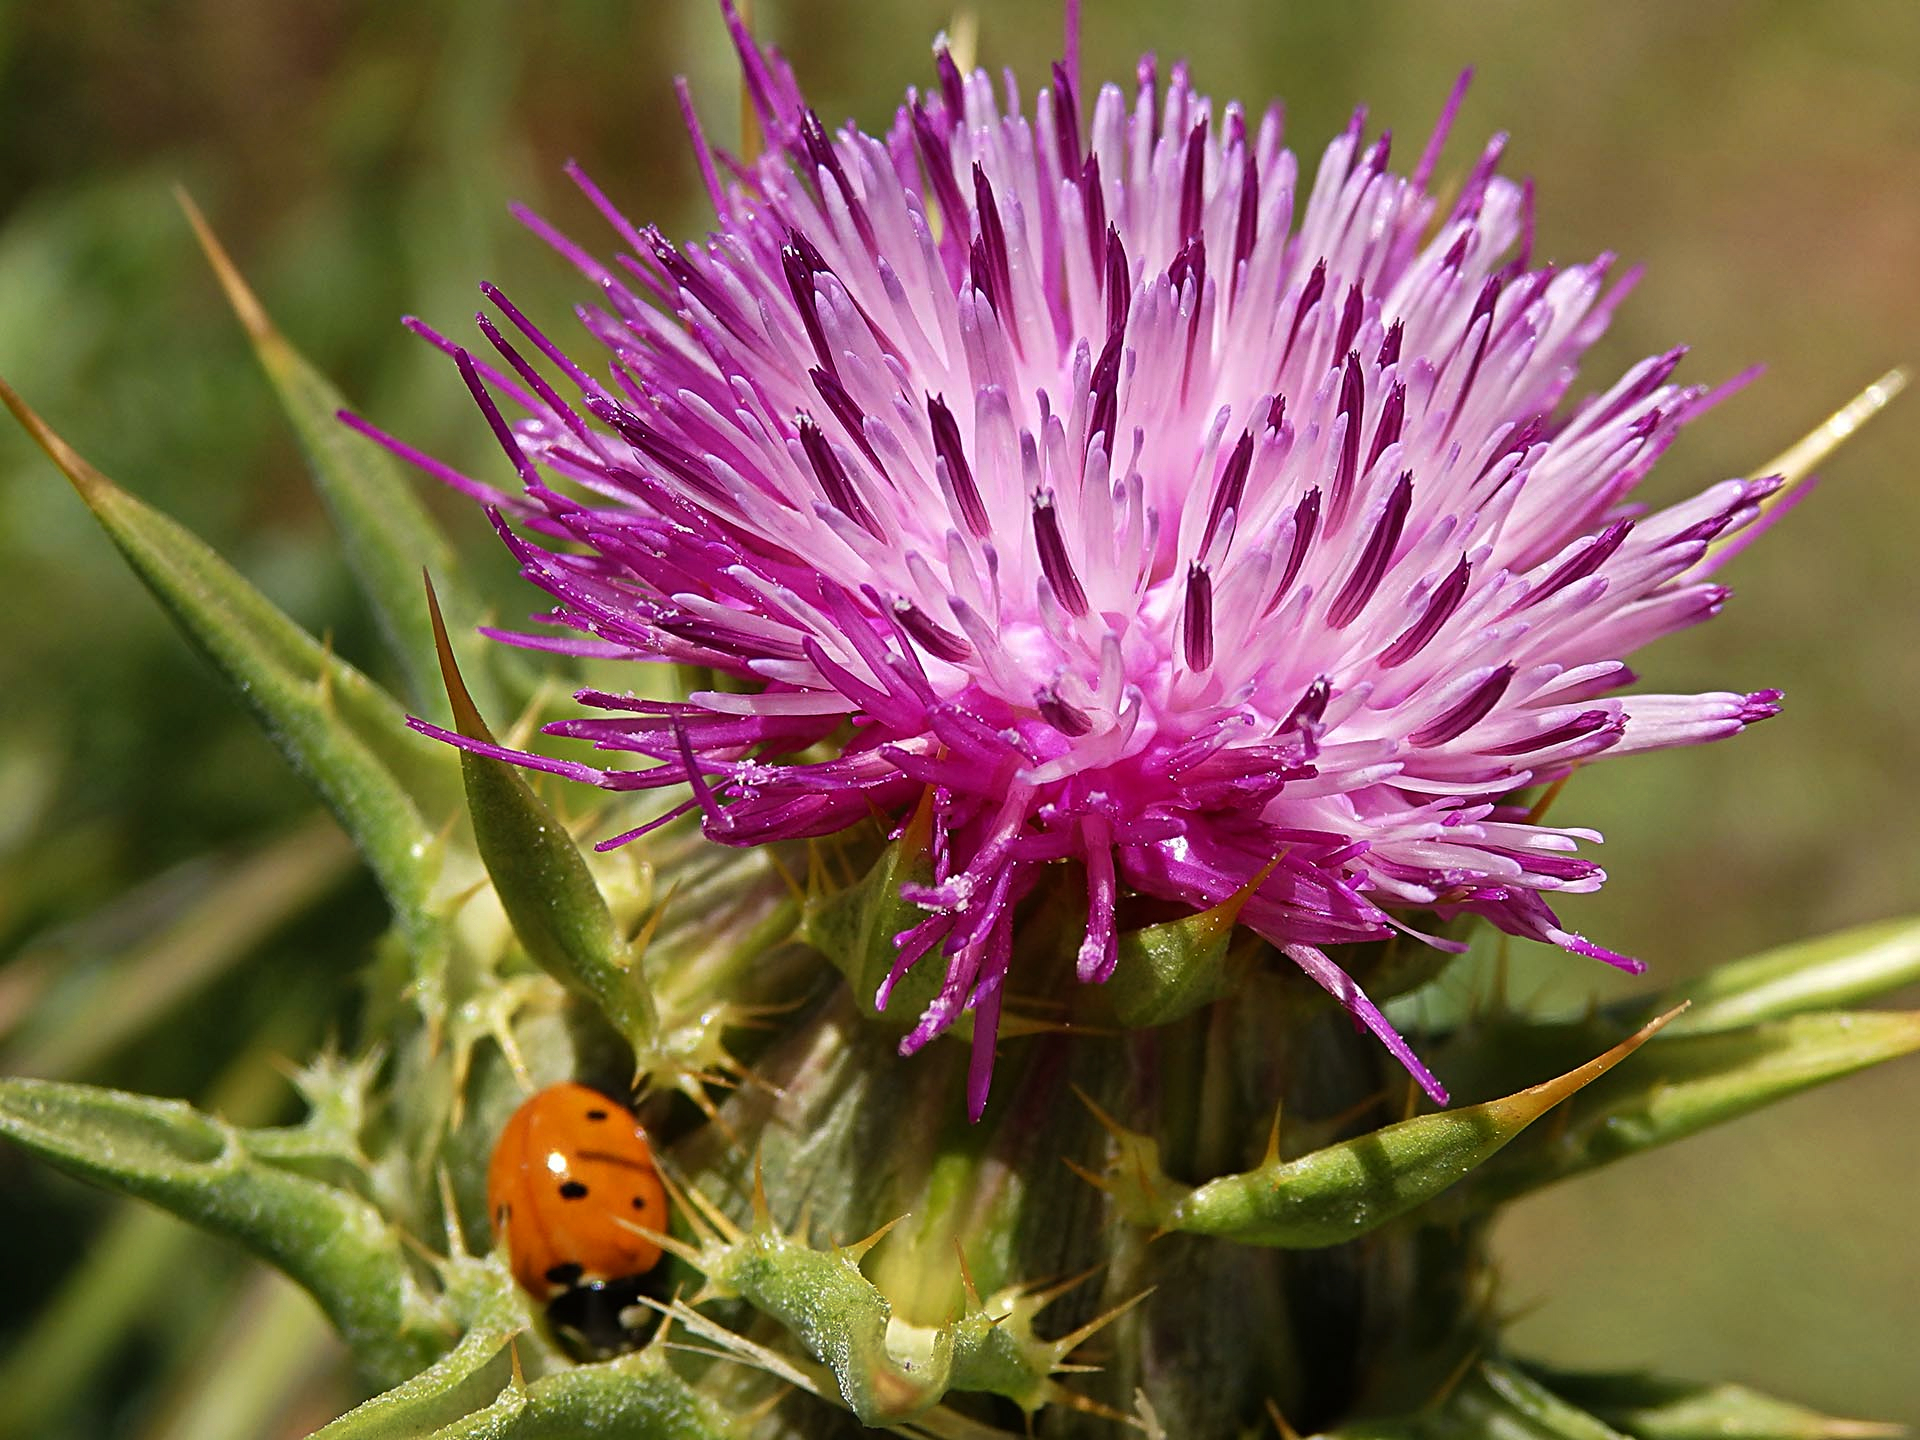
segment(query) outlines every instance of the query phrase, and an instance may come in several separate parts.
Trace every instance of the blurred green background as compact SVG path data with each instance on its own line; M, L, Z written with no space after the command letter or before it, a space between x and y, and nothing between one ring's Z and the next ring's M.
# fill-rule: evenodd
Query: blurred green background
M168 193L177 181L195 194L285 330L380 424L452 459L501 468L449 365L399 329L403 312L463 335L483 277L556 321L582 291L505 210L521 198L597 245L603 232L558 169L576 156L629 211L685 235L706 226L669 82L686 72L717 141L735 136L738 92L710 0L433 0L65 0L57 6L0 3L0 372L101 468L209 538L298 618L377 669L374 641L274 407ZM1658 502L1758 466L1890 365L1920 357L1920 5L1882 0L1432 4L1430 0L1087 0L1084 75L1126 78L1140 50L1190 57L1201 89L1254 102L1285 95L1292 145L1310 159L1359 101L1414 147L1463 65L1479 70L1449 161L1456 173L1488 131L1512 131L1509 171L1538 179L1542 257L1573 260L1611 248L1649 272L1588 368L1595 386L1644 354L1691 341L1688 377L1714 379L1764 360L1765 378L1694 426L1650 481ZM56 474L11 427L0 434L0 1064L208 1099L264 1119L289 1105L284 1085L239 1036L297 1055L321 1041L382 921L379 903L334 847L311 839L309 798L144 595ZM1916 537L1920 537L1920 398L1908 398L1831 463L1816 498L1728 572L1740 595L1721 620L1641 657L1650 689L1785 688L1786 714L1733 745L1608 765L1577 780L1564 811L1607 832L1613 879L1605 894L1567 906L1570 924L1649 961L1662 980L1784 940L1914 909L1920 863ZM1743 1379L1840 1411L1920 1421L1920 1071L1909 1062L1526 1202L1500 1233L1520 1340L1550 1359ZM198 1303L240 1274L239 1261L0 1153L0 1382L69 1383L17 1337L59 1295L99 1341L105 1384L42 1433L134 1436L305 1433L343 1393L306 1302L255 1280L239 1320ZM759 29L786 49L823 116L881 125L953 11L930 0L760 0ZM1036 85L1059 40L1054 3L978 0L980 55ZM215 1402L205 1385L262 1333L270 1313L303 1381ZM1578 959L1518 956L1516 993L1546 1008L1622 987ZM445 506L510 617L531 609L476 514ZM71 1267L90 1253L104 1274L76 1301ZM131 1287L121 1265L167 1277Z

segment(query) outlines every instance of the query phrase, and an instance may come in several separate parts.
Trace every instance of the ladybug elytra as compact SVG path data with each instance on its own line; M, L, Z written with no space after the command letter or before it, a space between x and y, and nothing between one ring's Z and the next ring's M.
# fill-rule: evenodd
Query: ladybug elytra
M496 1241L505 1243L513 1276L529 1295L547 1304L550 1323L587 1353L604 1354L632 1347L638 1337L624 1314L642 1294L641 1280L660 1262L661 1248L640 1230L666 1231L668 1200L645 1132L629 1109L597 1091L576 1083L561 1083L536 1092L515 1111L497 1141L488 1171L488 1208Z

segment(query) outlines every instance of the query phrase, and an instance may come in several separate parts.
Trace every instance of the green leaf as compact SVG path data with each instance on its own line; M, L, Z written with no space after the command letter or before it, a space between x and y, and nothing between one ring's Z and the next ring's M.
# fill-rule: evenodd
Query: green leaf
M196 1225L239 1243L284 1272L310 1292L371 1375L392 1380L414 1372L438 1354L450 1338L436 1310L414 1281L397 1232L370 1204L345 1190L279 1169L249 1153L245 1132L183 1104L94 1087L18 1078L0 1080L0 1133L56 1167L111 1190L149 1201Z
M370 1399L317 1432L310 1440L417 1440L470 1415L499 1392L506 1376L495 1362L512 1338L512 1331L476 1328L465 1335L457 1346L426 1369L400 1385Z
M406 678L409 694L416 704L436 706L441 689L433 634L416 579L423 565L440 577L441 601L455 620L455 647L484 705L497 704L475 628L482 617L482 606L459 577L456 553L391 456L343 426L337 418L348 402L279 332L185 190L176 190L177 197L296 434L320 494L340 535L345 555Z
M1494 1358L1477 1363L1464 1376L1415 1415L1376 1421L1360 1421L1325 1433L1322 1440L1629 1440L1596 1416L1567 1402L1512 1365Z
M658 1031L657 1011L637 958L615 924L609 906L566 828L530 787L520 769L504 761L463 749L459 755L478 852L515 931L531 957L565 986L594 1004L643 1058L650 1054ZM488 745L497 743L460 676L431 581L426 586L427 604L442 677L459 735Z
M727 1415L676 1375L664 1358L664 1347L656 1345L605 1363L572 1367L527 1384L510 1384L487 1409L431 1433L425 1440L577 1440L589 1434L599 1440L738 1440L747 1433L747 1420ZM365 1432L385 1440L412 1440L426 1432L403 1430ZM331 1440L360 1439L361 1432L344 1432L336 1438L331 1428L320 1433Z
M1920 1012L1835 1012L1800 1015L1734 1030L1662 1037L1636 1066L1586 1090L1573 1104L1567 1121L1550 1136L1515 1147L1479 1173L1459 1198L1465 1204L1484 1209L1576 1173L1688 1136L1825 1082L1920 1049Z
M91 1236L49 1303L0 1358L0 1440L34 1440L59 1429L57 1422L136 1332L149 1325L185 1269L203 1270L220 1241L158 1208L128 1199L116 1203L107 1222ZM316 1015L278 1015L221 1074L208 1094L208 1106L243 1123L271 1115L285 1097L284 1081L271 1059L303 1045L320 1022ZM303 1297L298 1303L311 1313L313 1305Z
M399 776L426 781L450 771L437 748L406 730L404 713L384 690L306 633L188 530L115 486L68 446L2 381L0 398L69 480L144 583L239 694L289 761L318 791L379 879L423 977L436 978L444 964L445 932L429 901L439 862L435 841Z
M1160 1229L1223 1237L1240 1243L1285 1248L1319 1248L1351 1241L1429 1202L1482 1165L1540 1117L1591 1084L1640 1047L1672 1016L1656 1019L1591 1062L1553 1080L1484 1104L1413 1118L1282 1163L1275 1154L1253 1171L1223 1176L1189 1191L1165 1179L1152 1143L1105 1121L1122 1144L1105 1177L1096 1178L1128 1219Z
M1906 1433L1902 1425L1830 1417L1799 1404L1770 1397L1740 1385L1680 1381L1639 1373L1580 1375L1528 1364L1525 1371L1558 1395L1638 1440L1888 1440Z
M1904 1427L1834 1418L1733 1385L1704 1385L1637 1375L1580 1376L1496 1358L1477 1363L1461 1380L1411 1416L1357 1422L1326 1433L1322 1440L1886 1440L1904 1433Z
M1669 1037L1720 1030L1868 1000L1920 981L1920 919L1910 918L1867 925L1783 947L1717 967L1699 979L1666 992L1655 1003L1664 1006L1688 1000L1693 1008L1669 1031Z

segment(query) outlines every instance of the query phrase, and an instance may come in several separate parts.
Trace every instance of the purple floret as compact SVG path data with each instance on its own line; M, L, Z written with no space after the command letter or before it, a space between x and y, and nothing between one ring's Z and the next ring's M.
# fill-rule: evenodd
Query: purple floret
M1260 880L1240 914L1381 1039L1437 1102L1446 1094L1327 949L1392 935L1413 912L1480 915L1509 932L1638 969L1560 926L1547 897L1596 890L1604 873L1576 850L1599 835L1533 818L1512 797L1596 757L1718 739L1775 712L1778 694L1622 695L1631 650L1718 611L1709 546L1753 522L1769 483L1731 479L1664 511L1629 507L1632 489L1714 391L1672 383L1680 351L1643 361L1603 395L1568 403L1577 365L1630 283L1610 262L1535 267L1532 188L1499 177L1496 137L1445 206L1427 187L1461 98L1457 91L1409 179L1358 113L1306 180L1283 142L1279 107L1256 118L1143 61L1134 93L1103 86L1083 123L1071 58L1030 106L938 51L936 85L909 97L884 136L824 129L783 62L731 23L770 153L751 166L711 151L685 106L720 228L684 248L631 223L581 177L627 249L609 266L529 217L600 292L579 317L607 353L580 366L492 289L504 326L482 325L499 364L458 359L521 478L513 495L411 456L493 508L525 575L557 601L537 633L499 638L566 653L705 666L745 684L672 703L582 691L594 714L548 728L644 763L608 769L481 745L421 724L450 742L611 789L681 788L713 840L738 845L827 834L928 803L933 871L878 1002L915 966L940 966L945 982L900 1047L910 1054L973 1011L970 1111L984 1107L1018 906L1048 865L1072 860L1085 872L1089 913L1077 974L1099 984L1116 964L1116 904L1130 892L1198 910ZM578 396L564 400L521 351L556 364Z

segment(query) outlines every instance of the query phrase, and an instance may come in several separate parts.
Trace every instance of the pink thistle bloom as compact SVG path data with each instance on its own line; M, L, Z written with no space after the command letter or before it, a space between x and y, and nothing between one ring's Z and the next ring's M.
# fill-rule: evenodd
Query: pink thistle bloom
M933 876L878 1002L913 965L944 965L945 983L900 1047L910 1054L973 1011L970 1111L984 1107L1018 904L1047 865L1082 866L1089 909L1078 978L1099 984L1116 965L1116 901L1126 891L1202 909L1266 875L1240 915L1375 1033L1439 1103L1446 1093L1326 948L1389 936L1409 913L1481 915L1506 931L1638 969L1560 926L1548 897L1597 889L1604 872L1575 851L1596 832L1533 821L1515 795L1593 758L1719 739L1775 712L1777 694L1621 695L1633 649L1720 609L1709 543L1753 522L1770 483L1735 479L1649 515L1627 495L1712 392L1672 383L1680 350L1644 361L1599 396L1562 403L1629 280L1608 285L1611 257L1567 268L1532 264L1532 189L1496 175L1502 140L1488 145L1446 209L1428 189L1460 92L1407 176L1357 115L1303 180L1274 106L1256 120L1142 61L1132 94L1103 86L1085 123L1067 66L1032 102L937 53L938 85L908 98L884 137L824 129L777 53L762 51L728 12L771 153L750 165L713 155L686 110L719 228L684 248L633 225L578 175L627 248L610 266L526 216L603 294L580 319L608 352L595 379L489 288L500 313L579 390L567 401L484 316L499 368L451 347L524 483L518 496L433 467L489 506L527 576L559 602L542 620L560 632L501 637L555 652L705 666L750 685L670 703L584 690L597 715L548 727L647 762L618 770L487 747L416 721L447 741L613 790L687 786L709 837L732 846L827 834L931 800Z

